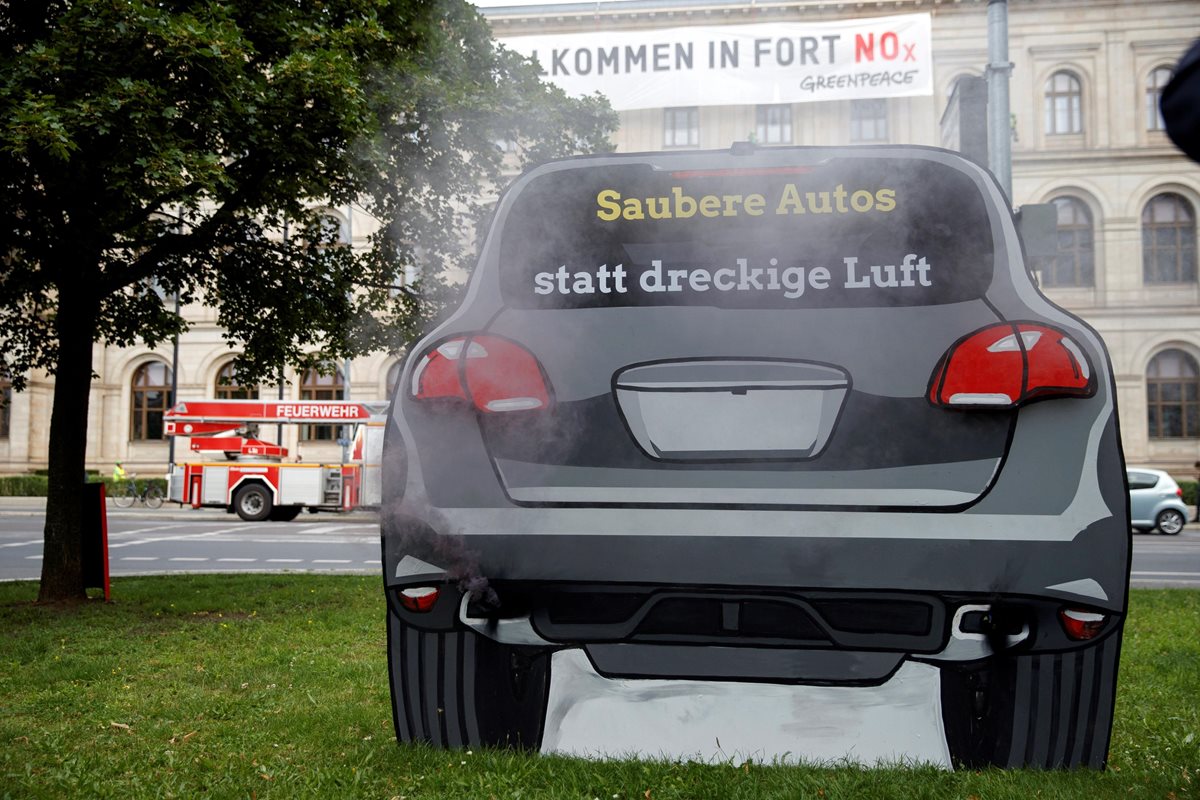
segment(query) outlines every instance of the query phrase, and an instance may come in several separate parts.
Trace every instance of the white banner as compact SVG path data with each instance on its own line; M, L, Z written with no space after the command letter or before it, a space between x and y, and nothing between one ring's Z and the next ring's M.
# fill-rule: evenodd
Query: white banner
M523 36L500 39L502 45L538 60L546 79L575 96L601 92L617 110L681 106L763 104L924 95L932 94L931 16L927 13L816 23L771 23Z

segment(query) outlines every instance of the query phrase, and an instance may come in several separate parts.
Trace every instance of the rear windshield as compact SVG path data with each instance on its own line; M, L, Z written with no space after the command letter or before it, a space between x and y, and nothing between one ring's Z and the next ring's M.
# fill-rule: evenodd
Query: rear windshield
M990 283L993 269L992 235L983 198L971 179L951 167L922 160L837 158L818 165L759 169L659 170L645 164L579 168L545 174L530 182L515 200L500 237L501 286L505 304L518 308L575 308L694 305L734 308L805 308L934 305L980 298Z

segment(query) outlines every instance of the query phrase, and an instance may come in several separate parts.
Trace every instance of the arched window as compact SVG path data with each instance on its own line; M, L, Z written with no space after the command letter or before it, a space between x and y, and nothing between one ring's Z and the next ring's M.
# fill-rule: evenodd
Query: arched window
M1178 349L1171 349L1159 353L1150 362L1146 371L1149 436L1156 439L1171 438L1200 438L1200 369L1192 356Z
M257 386L244 386L239 383L233 360L224 364L217 373L214 391L215 398L222 400L245 399L259 399L259 391Z
M1172 76L1172 70L1167 67L1158 67L1150 72L1146 81L1146 118L1147 130L1154 131L1164 131L1165 126L1160 107L1162 93Z
M1049 287L1060 286L1092 286L1094 282L1094 234L1091 214L1085 203L1074 197L1059 197L1052 201L1057 210L1057 256L1049 260L1042 273L1042 284Z
M386 376L386 385L385 390L386 394L386 398L390 401L395 393L396 383L399 378L402 366L402 362L396 361L389 369Z
M303 372L301 384L301 400L344 400L344 381L343 374L339 368L331 374L325 374L311 367ZM301 427L300 439L308 441L334 441L337 437L337 425L306 425Z
M1082 130L1082 86L1078 77L1068 71L1060 71L1053 74L1046 82L1044 99L1045 119L1045 132L1052 135L1067 134L1079 134Z
M1146 283L1177 283L1196 281L1197 250L1195 213L1191 203L1178 193L1163 193L1152 198L1144 208L1142 216L1142 231L1144 279Z
M337 245L349 245L351 241L348 222L340 216L328 212L322 214L320 219L321 229L323 236L322 238L331 237Z
M150 361L138 367L133 376L131 387L131 440L135 441L158 440L163 439L163 415L174 403L171 389L172 373L168 365L160 361Z
M12 388L11 381L6 373L0 372L0 439L8 439L10 435L10 414L12 395Z

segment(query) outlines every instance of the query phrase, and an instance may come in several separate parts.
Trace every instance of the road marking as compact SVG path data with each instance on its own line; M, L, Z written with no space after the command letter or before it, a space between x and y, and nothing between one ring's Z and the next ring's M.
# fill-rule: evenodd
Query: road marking
M44 557L43 556L39 554L37 555L31 555L24 557L28 560L40 560Z
M170 562L205 562L209 560L207 557L173 557L168 559Z
M355 529L378 529L379 525L376 523L344 523L326 524L299 523L291 527L292 532L301 532L309 534L315 534L338 530Z
M1174 588L1196 586L1200 586L1200 579L1165 578L1161 579L1141 579L1133 581L1133 585L1140 588L1148 588L1152 589L1161 588Z
M1130 576L1137 577L1159 577L1172 576L1200 578L1200 572L1187 572L1165 571L1133 571Z
M116 543L110 543L110 549L134 546L142 544L153 543L168 541L193 541L199 539L230 533L237 532L240 528L228 528L196 534L186 534L179 536L169 536L151 537L124 542Z
M270 559L266 559L267 563L302 563L303 559L287 559L274 558Z
M258 560L255 558L218 558L217 561L219 562L242 563L252 563Z
M157 561L159 557L123 557L118 560L125 561Z
M36 545L42 544L44 540L42 539L38 539L34 540L0 544L0 546L5 548Z
M379 537L365 537L353 538L337 537L314 539L276 538L252 538L228 537L220 541L274 545L291 544L314 545L351 544L373 544L378 546Z
M346 564L351 563L351 560L347 559L315 559L310 563L319 564Z
M186 527L192 527L187 523L174 523L170 524L160 525L155 526L138 528L136 527L129 530L117 531L112 531L109 535L110 539L120 537L142 535L147 533L166 530L171 530Z
M381 565L381 560L365 560L361 563L372 565Z

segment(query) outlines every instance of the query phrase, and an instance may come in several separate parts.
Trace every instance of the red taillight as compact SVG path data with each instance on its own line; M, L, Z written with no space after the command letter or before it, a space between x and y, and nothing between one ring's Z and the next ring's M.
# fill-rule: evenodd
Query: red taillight
M1179 498L1183 498L1183 493L1182 488L1177 488L1176 490L1176 494Z
M931 379L928 397L935 405L959 408L994 409L1010 409L1032 400L1050 397L1088 397L1095 391L1091 368L1082 348L1065 333L1043 325L1028 323L999 323L976 331L950 348L940 361Z
M1069 638L1078 641L1091 640L1101 632L1107 621L1107 615L1076 608L1062 608L1059 613L1060 622Z
M414 369L412 381L412 396L419 400L447 398L470 399L478 410L490 413L542 409L550 406L550 394L539 363L529 351L514 342L494 336L478 335L447 340L427 352Z
M425 613L430 611L435 605L439 595L439 590L435 587L410 587L398 591L397 596L402 606L407 610L418 613Z

